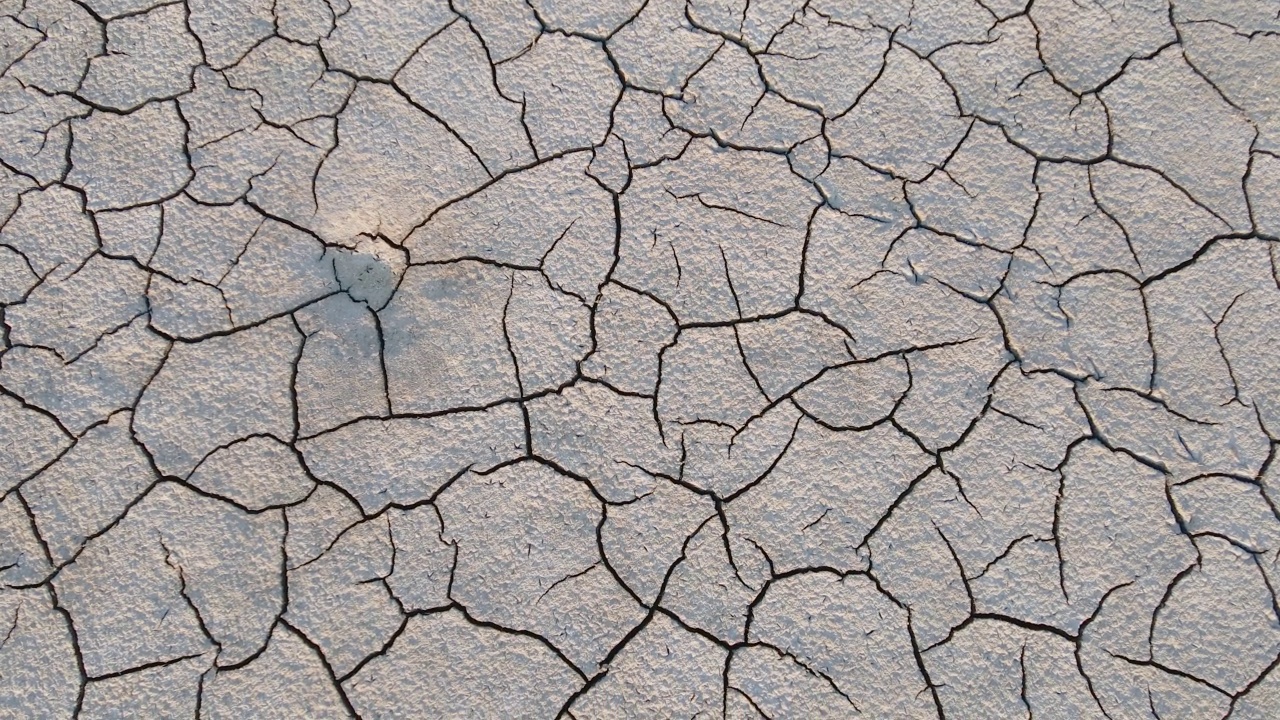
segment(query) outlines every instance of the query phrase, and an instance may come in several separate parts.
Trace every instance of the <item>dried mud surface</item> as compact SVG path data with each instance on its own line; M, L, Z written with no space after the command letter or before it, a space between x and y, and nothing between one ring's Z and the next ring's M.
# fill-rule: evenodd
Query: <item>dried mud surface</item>
M0 63L0 716L7 718L1232 718L1267 720L1280 709L1280 3L1272 0L2 0Z

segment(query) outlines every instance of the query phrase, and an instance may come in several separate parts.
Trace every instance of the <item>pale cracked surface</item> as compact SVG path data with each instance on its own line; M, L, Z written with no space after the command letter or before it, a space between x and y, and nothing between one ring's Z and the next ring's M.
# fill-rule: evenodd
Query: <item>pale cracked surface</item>
M1275 720L1280 700L1280 0L0 0L0 718L725 718L1058 718Z

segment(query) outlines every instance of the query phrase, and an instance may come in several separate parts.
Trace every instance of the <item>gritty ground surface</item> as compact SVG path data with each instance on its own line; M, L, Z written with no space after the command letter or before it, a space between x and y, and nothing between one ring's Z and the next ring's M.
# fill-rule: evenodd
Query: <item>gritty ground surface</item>
M4 0L0 29L0 707L3 718L821 718L1275 718L1280 716L1280 79L1280 2L1269 0L604 0Z

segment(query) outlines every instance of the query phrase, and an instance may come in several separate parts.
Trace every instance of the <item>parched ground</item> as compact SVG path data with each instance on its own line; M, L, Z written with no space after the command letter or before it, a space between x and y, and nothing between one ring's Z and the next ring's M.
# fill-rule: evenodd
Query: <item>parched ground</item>
M0 45L0 718L1105 718L1280 719L1280 0L2 0Z

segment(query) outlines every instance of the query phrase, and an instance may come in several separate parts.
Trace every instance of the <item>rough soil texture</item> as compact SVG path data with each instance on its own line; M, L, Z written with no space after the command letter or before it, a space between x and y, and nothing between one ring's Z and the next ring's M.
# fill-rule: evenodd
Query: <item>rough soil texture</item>
M957 718L1276 719L1280 702L1280 0L0 0L0 718Z

